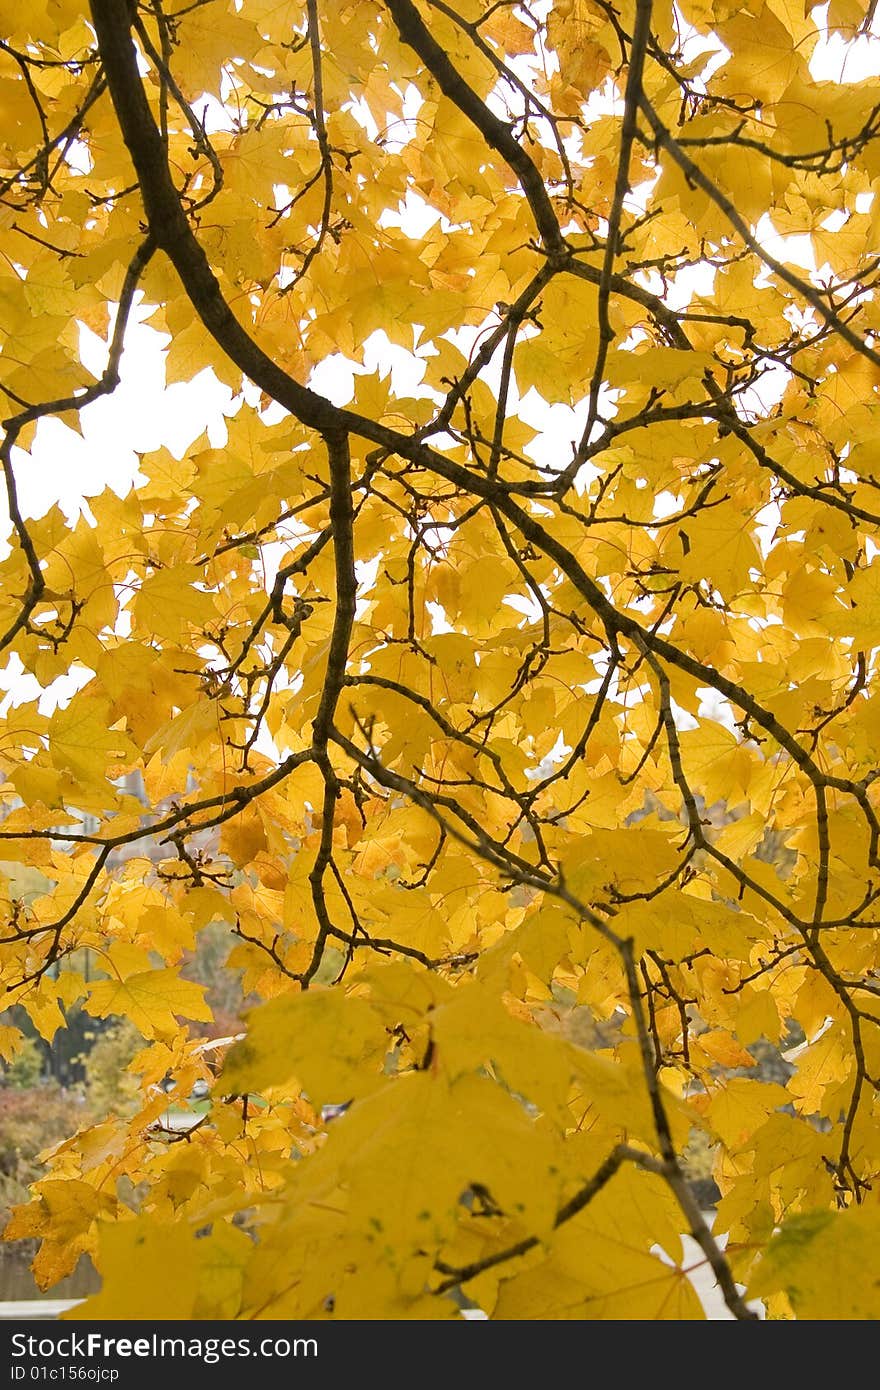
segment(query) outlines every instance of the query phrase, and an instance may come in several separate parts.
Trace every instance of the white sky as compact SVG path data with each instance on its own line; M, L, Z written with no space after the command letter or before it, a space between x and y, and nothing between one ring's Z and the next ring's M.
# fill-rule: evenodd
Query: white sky
M41 420L29 458L18 450L16 473L22 510L26 516L38 517L57 501L71 521L83 510L83 500L109 486L122 497L140 476L137 456L166 445L178 458L207 427L215 446L222 446L227 436L222 417L231 410L232 390L220 383L209 368L189 382L166 387L162 348L170 341L141 321L148 309L134 312L128 328L117 390L81 410L82 437L56 419ZM106 360L106 344L87 328L81 328L82 361L89 370L100 376Z

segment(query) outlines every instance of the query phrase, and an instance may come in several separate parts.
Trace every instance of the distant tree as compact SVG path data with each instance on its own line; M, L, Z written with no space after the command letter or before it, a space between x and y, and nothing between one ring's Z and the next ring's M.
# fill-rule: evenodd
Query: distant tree
M83 1059L83 1072L85 1100L93 1117L104 1119L109 1111L128 1115L139 1108L140 1094L137 1077L128 1069L130 1064L143 1045L143 1040L139 1032L128 1019L120 1019L110 1023L97 1037Z
M43 1051L37 1038L23 1036L19 1048L4 1066L2 1079L5 1086L15 1089L32 1089L38 1085L43 1075Z

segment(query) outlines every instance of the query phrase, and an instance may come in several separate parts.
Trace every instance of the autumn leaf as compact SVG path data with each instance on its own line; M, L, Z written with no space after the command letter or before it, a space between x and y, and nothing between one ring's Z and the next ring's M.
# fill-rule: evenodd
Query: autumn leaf
M234 1093L300 1083L316 1106L344 1102L374 1089L381 1081L381 1067L388 1041L380 1019L365 1001L332 991L317 990L304 994L285 994L263 1005L251 1015L247 1039L231 1050L223 1071L223 1085Z
M768 1246L749 1285L749 1293L759 1298L781 1291L786 1294L798 1318L828 1320L874 1320L877 1316L880 1284L876 1253L877 1248L878 1218L874 1208L866 1207L841 1212L819 1211L793 1216L785 1221Z
M210 1022L213 1014L204 999L204 987L184 979L173 969L144 971L131 975L124 981L112 979L95 981L90 985L84 1007L95 1016L102 1018L112 1014L127 1015L147 1038L176 1029L176 1016Z
M107 706L95 701L81 698L72 700L66 707L59 707L50 721L49 730L50 745L55 766L71 773L78 779L87 784L104 775L105 764L124 762L134 749L126 734L107 727Z
M67 1311L65 1317L72 1320L129 1318L138 1320L185 1319L192 1316L198 1285L199 1249L193 1232L184 1225L158 1222L155 1218L143 1217L122 1223L101 1225L96 1263L103 1276L102 1291ZM189 1294L182 1296L176 1282L178 1275L188 1281ZM171 1268L175 1271L175 1282L169 1281L167 1274ZM137 1269L137 1281L131 1278L132 1269Z

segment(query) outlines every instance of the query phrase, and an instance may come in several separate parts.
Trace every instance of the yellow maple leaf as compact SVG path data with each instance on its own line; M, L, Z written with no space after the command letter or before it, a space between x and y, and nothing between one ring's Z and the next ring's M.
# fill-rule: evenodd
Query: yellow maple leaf
M559 1228L549 1241L547 1255L502 1281L492 1316L501 1320L526 1319L647 1320L702 1320L705 1316L697 1294L683 1271L681 1243L675 1234L674 1206L664 1185L652 1176L629 1168L622 1169L579 1215ZM662 1227L677 1262L662 1260L654 1243Z
M194 1233L188 1225L164 1223L151 1216L140 1216L126 1222L100 1225L95 1261L102 1276L102 1290L63 1313L67 1320L137 1320L141 1321L184 1320L191 1318L198 1290L199 1252ZM167 1277L173 1269L174 1279Z
M92 982L83 1008L98 1017L106 1017L112 1013L127 1016L147 1038L176 1030L176 1016L210 1022L213 1016L204 998L204 987L181 977L175 969L139 971L124 980L113 979Z
M784 1087L774 1083L763 1082L739 1077L735 1077L720 1084L716 1092L708 1101L707 1114L713 1128L726 1145L737 1149L777 1108L790 1102L790 1097Z
M140 586L133 605L133 613L145 631L173 641L181 641L191 626L202 628L216 616L214 601L210 594L192 585L203 580L203 572L193 566L181 566L174 569L161 569L148 576Z
M461 1211L460 1199L476 1185L485 1190L499 1207L530 1230L547 1231L555 1214L561 1177L558 1148L551 1135L530 1119L522 1105L490 1080L472 1075L461 1076L449 1086L441 1077L424 1072L410 1074L356 1103L329 1135L325 1152L328 1164L335 1163L350 1187L350 1218L385 1250L403 1252L415 1241L439 1242L447 1237Z
M80 782L87 785L100 784L104 779L108 762L123 762L135 755L135 750L126 733L108 727L108 709L105 703L87 696L74 697L68 705L59 707L50 719L48 731L52 758L55 767L73 773Z
M817 1210L790 1217L770 1242L749 1282L749 1297L763 1297L781 1290L786 1294L798 1318L824 1320L876 1320L880 1314L880 1262L878 1256L880 1233L880 1213L872 1204L838 1212Z
M249 1013L247 1038L232 1048L224 1064L221 1085L230 1092L244 1093L265 1088L302 1085L314 1105L348 1102L353 1096L366 1094L381 1084L381 1066L388 1048L388 1038L378 1014L362 999L345 997L340 991L313 988L306 993L285 993Z

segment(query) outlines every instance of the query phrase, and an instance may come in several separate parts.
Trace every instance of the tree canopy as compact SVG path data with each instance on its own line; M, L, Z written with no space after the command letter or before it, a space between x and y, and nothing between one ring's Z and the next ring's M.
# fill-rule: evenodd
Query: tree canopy
M687 1276L680 1234L692 1232L733 1314L864 1319L879 1316L880 690L879 254L880 86L848 78L847 55L876 45L863 0L812 8L779 0L167 0L0 0L0 381L9 541L0 569L0 639L8 682L22 669L59 700L7 701L2 721L3 988L47 1039L72 1007L129 1018L143 1036L136 1113L110 1116L60 1143L6 1237L40 1237L35 1274L48 1287L91 1251L104 1284L78 1313L93 1317L449 1319L476 1305L495 1319L696 1319L704 1314ZM162 334L168 383L210 370L235 393L226 442L147 452L128 496L106 489L76 518L24 514L15 484L50 417L69 427L119 384L128 328L141 304ZM256 1004L239 1039L205 1045L205 990L179 972L200 931L219 920L236 938L227 962ZM694 1144L711 1153L720 1202L710 1230L688 1174ZM164 1077L182 1099L208 1080L211 1105L170 1126ZM84 365L84 327L106 342L100 376ZM46 889L17 897L13 865L38 870ZM762 1049L777 1057L776 1080L755 1064ZM12 1057L19 1033L0 1026L0 1048Z

